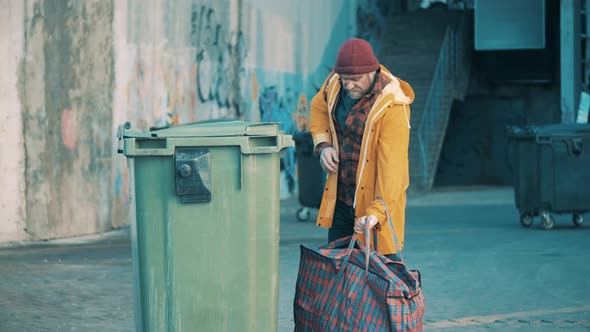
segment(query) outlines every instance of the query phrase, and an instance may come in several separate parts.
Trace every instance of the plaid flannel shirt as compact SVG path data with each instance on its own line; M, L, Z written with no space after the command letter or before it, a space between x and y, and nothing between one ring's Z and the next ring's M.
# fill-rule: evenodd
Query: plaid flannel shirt
M381 92L383 88L388 82L379 70L372 89L355 104L348 115L345 126L341 126L336 119L336 113L337 105L332 113L332 117L335 125L336 133L338 140L339 151L338 188L337 199L349 206L353 206L356 186L356 175L364 130L367 117L376 99ZM320 155L321 151L330 145L327 143L320 143L315 150L316 155ZM339 95L337 104L342 103ZM342 90L341 93L346 93Z

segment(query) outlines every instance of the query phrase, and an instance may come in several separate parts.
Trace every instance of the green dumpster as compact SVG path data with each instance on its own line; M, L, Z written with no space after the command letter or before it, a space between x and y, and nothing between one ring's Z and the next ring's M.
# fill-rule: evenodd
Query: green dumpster
M136 330L149 332L176 331L276 331L278 311L279 203L280 153L284 148L294 146L291 136L284 135L276 123L259 123L239 121L221 121L181 126L147 132L136 129L129 123L120 126L118 150L128 158L130 198L130 217L135 290L134 299Z

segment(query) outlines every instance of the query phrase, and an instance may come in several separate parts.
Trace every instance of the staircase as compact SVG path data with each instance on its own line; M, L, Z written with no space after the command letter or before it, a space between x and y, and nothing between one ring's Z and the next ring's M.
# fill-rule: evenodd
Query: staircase
M472 48L472 28L470 11L427 10L396 14L388 17L388 25L379 49L379 61L396 76L408 82L414 90L416 96L411 108L411 131L409 152L410 174L410 192L422 192L431 190L444 138L453 99L463 99L467 88L470 66L470 55Z

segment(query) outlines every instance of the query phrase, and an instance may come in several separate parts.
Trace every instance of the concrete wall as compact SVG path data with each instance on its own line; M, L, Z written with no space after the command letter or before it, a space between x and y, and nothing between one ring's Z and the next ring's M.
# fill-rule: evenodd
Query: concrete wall
M128 0L124 1L104 0L72 1L44 0L11 1L0 0L2 6L0 26L2 53L0 88L0 100L3 110L0 114L0 185L5 189L0 198L0 242L45 239L101 232L128 224L126 159L116 153L116 127L127 120L144 129L215 119L234 119L279 121L287 134L308 129L309 102L333 64L338 47L345 39L358 34L375 42L384 26L375 0L276 1L272 0ZM282 198L296 194L294 150L285 152L282 162Z
M25 230L26 213L25 196L25 167L22 107L18 91L20 66L23 56L24 36L24 3L20 1L1 0L0 5L3 9L0 13L0 71L0 138L0 187L2 191L0 195L0 242L5 242L11 240L21 240L26 237Z
M0 131L1 138L0 185L3 189L0 201L2 221L0 225L0 242L41 239L103 231L112 228L111 207L113 188L110 178L111 142L111 113L113 80L112 25L113 6L111 1L3 1L0 21L2 60Z
M24 55L21 59L20 92L23 119L25 147L26 211L26 232L32 238L39 239L104 231L112 227L111 206L113 188L110 180L112 148L111 131L111 114L114 60L112 42L113 2L101 0L83 1L47 1L25 1Z

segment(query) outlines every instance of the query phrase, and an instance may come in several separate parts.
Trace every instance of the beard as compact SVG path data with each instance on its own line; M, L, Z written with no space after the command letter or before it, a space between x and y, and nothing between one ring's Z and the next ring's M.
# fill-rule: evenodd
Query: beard
M359 99L365 95L366 93L366 91L357 90L353 91L346 90L346 92L350 98L355 99Z

